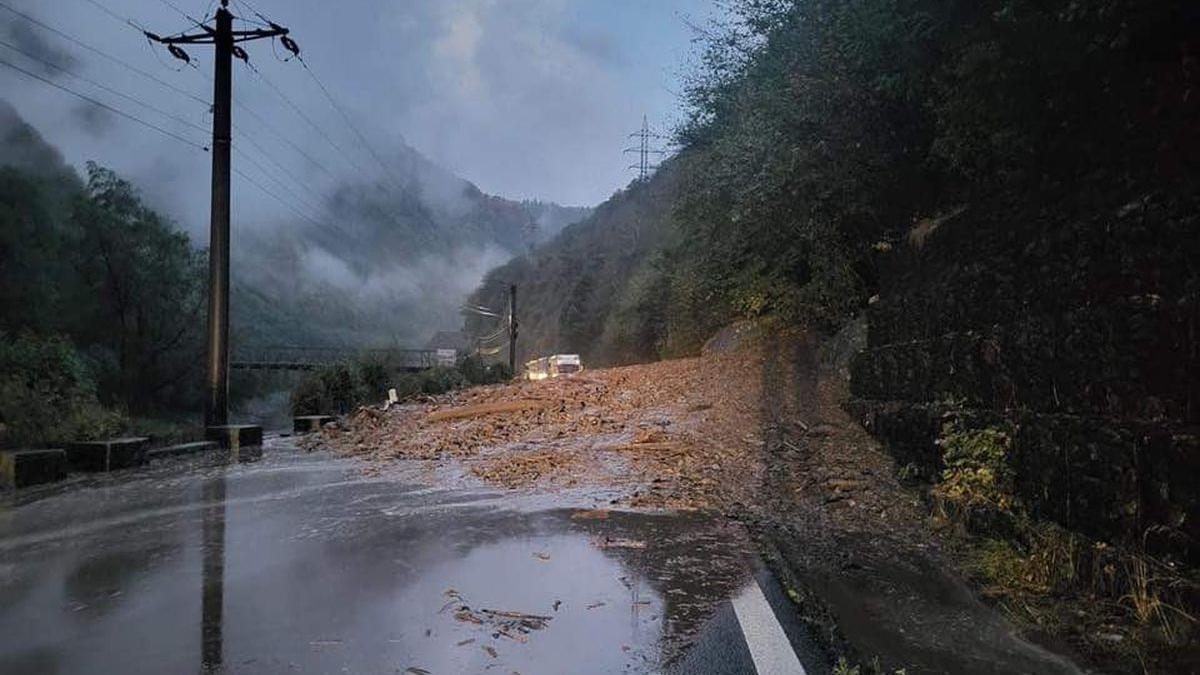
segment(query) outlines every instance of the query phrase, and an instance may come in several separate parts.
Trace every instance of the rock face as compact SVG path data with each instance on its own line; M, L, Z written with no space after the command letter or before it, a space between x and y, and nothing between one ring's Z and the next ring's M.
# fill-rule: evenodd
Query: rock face
M907 242L880 256L882 296L868 310L868 346L851 361L851 410L885 442L900 464L934 477L943 469L939 439L947 422L962 430L1004 426L1013 437L1006 461L1014 469L1017 495L1033 515L1109 541L1139 542L1194 562L1200 557L1200 439L1195 430L1200 418L1200 279L1199 199L1152 192L1141 196L1113 195L1044 207L1035 213L1020 205L995 203L972 208L920 242Z

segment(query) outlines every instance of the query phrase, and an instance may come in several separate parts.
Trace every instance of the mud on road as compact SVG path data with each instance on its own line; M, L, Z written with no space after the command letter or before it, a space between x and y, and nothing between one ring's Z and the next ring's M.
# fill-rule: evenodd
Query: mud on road
M441 477L458 475L500 487L604 496L611 505L636 508L703 509L729 510L752 502L765 468L762 455L761 352L749 351L586 372L573 377L481 387L439 397L428 402L395 406L385 411L365 408L312 442L327 444L338 451L378 460L416 460Z
M983 604L942 555L918 494L898 483L893 460L840 407L846 385L837 368L820 366L820 341L803 334L772 334L742 325L719 333L699 357L584 372L569 378L481 387L384 410L366 408L304 442L373 460L377 471L401 463L433 482L459 481L546 494L564 502L606 508L700 510L720 513L747 523L765 556L783 579L805 620L851 663L877 664L881 672L940 673L1079 673L1073 663L1023 639L997 611Z

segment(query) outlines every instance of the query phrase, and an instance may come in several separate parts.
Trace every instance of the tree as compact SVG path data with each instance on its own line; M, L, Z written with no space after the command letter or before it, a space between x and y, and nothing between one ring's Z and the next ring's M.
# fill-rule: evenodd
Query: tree
M82 281L80 304L90 309L71 332L79 342L95 347L102 362L107 361L105 389L138 413L195 397L203 355L201 344L204 266L204 254L193 249L187 236L142 203L134 187L111 171L89 162L86 193L77 200L73 214L77 227L72 249L79 252L75 264Z

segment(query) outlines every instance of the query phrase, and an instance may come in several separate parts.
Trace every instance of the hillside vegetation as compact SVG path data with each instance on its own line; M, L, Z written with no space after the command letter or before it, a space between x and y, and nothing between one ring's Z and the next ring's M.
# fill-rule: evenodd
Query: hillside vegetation
M732 20L701 35L704 47L686 88L687 120L678 130L679 151L648 184L634 183L550 242L494 271L473 298L477 303L502 308L502 286L516 282L521 289L522 357L557 351L581 352L597 362L624 362L694 352L716 328L740 317L774 316L792 322L831 330L861 311L880 288L880 253L947 223L966 228L983 212L992 223L1012 217L1054 228L1052 214L1110 209L1152 189L1193 191L1197 148L1196 8L1181 2L1143 3L1126 0L943 2L880 0L738 0L728 4ZM487 333L485 322L470 320L467 328Z
M202 361L203 256L171 222L144 206L133 186L106 169L90 163L83 181L39 135L5 106L0 107L0 234L0 432L0 444L34 444L114 432L123 424L120 413L149 414L199 405L199 365Z
M308 346L390 346L421 347L436 330L453 329L459 322L459 306L463 298L490 267L524 252L588 213L588 209L534 201L517 202L484 193L471 183L435 165L412 148L401 145L390 159L394 174L406 180L401 190L388 183L349 178L320 200L328 217L316 223L297 221L241 229L234 253L234 326L244 344L286 344Z

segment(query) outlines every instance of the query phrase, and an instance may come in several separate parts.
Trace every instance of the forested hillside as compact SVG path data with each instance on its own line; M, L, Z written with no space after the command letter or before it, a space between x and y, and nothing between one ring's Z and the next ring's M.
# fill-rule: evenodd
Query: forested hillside
M144 414L198 405L203 305L203 256L171 222L143 205L134 187L104 168L90 163L82 181L52 148L7 105L0 106L0 430L0 442L35 442L114 432L122 422L117 411Z
M563 351L580 352L591 362L616 363L656 358L660 350L666 307L666 288L662 288L663 256L670 236L669 209L676 194L676 173L669 164L647 183L633 183L593 211L589 217L566 228L551 241L489 273L471 299L474 304L502 310L506 307L509 284L517 283L519 291L518 314L520 322L519 358ZM470 314L466 331L478 335L493 332L496 319Z
M529 249L588 213L587 209L534 201L518 202L482 193L477 187L430 162L410 147L402 146L395 151L391 173L406 180L399 190L392 181L348 179L330 194L321 198L329 218L315 223L296 220L241 229L234 252L234 328L244 344L323 346L421 346L438 329L452 329L459 323L459 303L487 269Z

